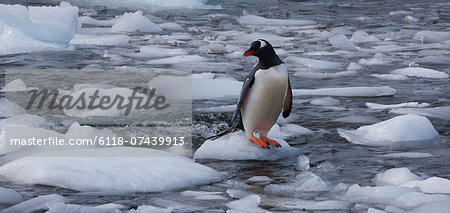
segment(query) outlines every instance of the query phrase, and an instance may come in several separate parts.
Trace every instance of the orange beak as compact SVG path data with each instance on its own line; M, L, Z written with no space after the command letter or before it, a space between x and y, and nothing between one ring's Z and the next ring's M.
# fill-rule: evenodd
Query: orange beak
M252 50L248 50L244 52L244 56L248 56L252 55L257 52L259 51Z

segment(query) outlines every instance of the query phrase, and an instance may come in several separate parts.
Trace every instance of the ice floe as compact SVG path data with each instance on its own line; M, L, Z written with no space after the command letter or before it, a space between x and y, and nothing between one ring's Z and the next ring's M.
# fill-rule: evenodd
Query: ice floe
M0 187L0 205L11 205L23 202L24 200L23 196L19 193L11 189Z
M155 64L153 65L162 64L172 64L183 63L200 62L208 60L204 57L197 55L181 55L179 56L173 56L168 58L158 59L151 60L146 63L151 64Z
M237 20L240 24L245 25L264 25L285 26L295 26L310 25L314 25L317 23L316 22L308 20L304 20L286 19L270 19L259 16L253 15L246 15L239 17Z
M189 9L218 9L222 8L218 5L212 5L206 4L206 1L202 0L167 0L163 2L156 0L137 0L130 2L119 0L106 0L108 1L98 0L94 1L90 0L69 0L67 1L82 5L94 6L96 5L105 6L109 8L119 8L142 9L142 8L150 10L161 10L182 8Z
M357 42L377 42L381 41L380 39L373 35L370 35L366 32L362 30L359 30L355 32L350 39L350 41Z
M423 108L398 108L392 109L388 112L390 113L397 114L413 114L422 115L428 117L437 118L439 119L450 120L450 106L441 106L443 107Z
M263 149L252 142L249 141L247 135L241 131L234 132L223 136L215 140L207 140L202 145L194 154L194 159L209 159L232 160L276 160L291 157L297 153L298 149L292 147L282 139L283 137L283 133L277 123L268 134L268 137L276 140L282 147L278 148L272 147L269 149Z
M2 91L7 92L28 91L27 87L24 82L20 79L15 79L6 84L6 85L2 90Z
M433 42L440 42L448 40L450 40L450 32L446 31L420 31L416 33L415 33L413 37L415 40L419 40L419 41L428 43Z
M292 91L294 96L332 96L353 97L373 97L388 96L392 96L395 94L396 90L390 87L386 86L379 87L354 87L332 88L309 89L293 89Z
M244 197L238 200L232 201L226 204L226 205L229 209L227 212L231 213L248 212L260 213L267 212L259 207L260 201L261 201L261 197L257 195L253 194Z
M144 32L157 32L162 31L162 28L159 26L150 21L149 19L144 16L142 11L137 11L133 13L125 13L122 17L118 18L116 22L112 25L111 30L113 32L133 32L137 31Z
M51 194L47 195L42 195L26 201L20 203L3 210L1 211L6 212L15 212L28 213L40 211L46 211L50 209L49 205L57 203L63 203L67 200L63 196L55 194Z
M391 153L383 155L381 155L381 157L392 158L423 158L432 157L433 155L429 153L413 152L401 152L399 153Z
M166 208L162 208L150 205L140 205L142 206L138 206L136 210L133 209L128 211L127 213L171 213L173 212L173 208L170 207Z
M398 69L391 71L391 74L403 75L405 76L414 77L433 78L439 79L440 78L447 78L450 76L444 72L439 71L431 69L418 67L408 67L406 68Z
M379 173L375 176L373 180L374 182L377 186L390 185L399 185L403 183L418 180L424 180L418 176L414 174L407 168L394 168L383 172Z
M330 37L329 40L332 46L340 49L352 51L357 51L360 49L350 41L345 35L341 34L337 34L337 35Z
M92 18L88 16L81 16L80 18L79 16L79 21L84 25L88 25L108 27L113 25L117 21L116 19L106 20L99 20Z
M370 102L366 102L365 106L366 105L369 109L383 109L402 108L421 108L428 107L431 105L428 103L410 102L405 103L393 104L389 104L389 105L374 103Z
M137 53L128 53L123 55L131 57L145 58L150 57L148 58L155 57L166 57L180 55L187 55L188 53L186 50L182 49L177 49L167 48L163 46L144 46L140 47L140 51Z
M305 171L309 169L310 167L309 163L309 159L308 157L304 155L300 155L297 159L297 163L296 166L297 170L301 171Z
M338 62L334 62L321 60L305 58L291 56L286 59L288 63L289 62L292 62L302 67L314 69L338 69L343 67L343 64Z
M38 184L56 186L79 191L102 191L125 192L151 192L164 191L178 189L195 185L208 183L219 180L221 176L218 172L208 167L198 164L187 158L156 150L143 148L125 147L119 147L115 148L106 148L78 150L73 150L55 153L63 156L70 156L91 152L98 157L38 157L47 155L51 156L56 154L54 153L43 153L22 158L5 164L0 167L0 176L5 179L18 183L33 184ZM129 157L110 157L113 156L120 156L120 153Z
M337 129L340 136L355 144L359 144L375 146L385 146L408 145L413 145L416 143L423 143L426 141L434 139L439 135L434 128L430 121L425 117L417 115L410 114L406 115L398 116L391 119L367 126L362 126L355 130L351 130Z
M130 37L126 35L107 35L87 34L76 34L72 40L70 42L71 44L78 45L85 45L106 46L114 46L123 45L127 44L130 40Z
M316 98L310 101L310 104L314 105L323 106L328 106L339 105L340 103L341 102L337 99L330 97L324 97L320 98Z
M410 79L407 76L395 74L371 74L371 76L381 79L386 80L405 80Z
M75 7L66 2L61 2L59 6L45 6L41 7L37 6L7 5L0 4L0 47L1 45L0 55L22 53L26 52L52 50L58 50L67 48L69 42L81 28L81 24L78 18L78 7Z
M350 71L332 72L324 72L326 73L318 72L310 72L298 71L300 72L296 72L294 75L302 78L315 79L327 79L343 77L349 76L353 76L358 74L358 72L354 71Z
M264 192L283 196L297 196L302 193L309 192L321 192L328 191L329 189L328 185L324 182L322 178L309 171L305 171L299 173L295 178L293 182L291 182L284 184L272 184L268 185L264 188Z

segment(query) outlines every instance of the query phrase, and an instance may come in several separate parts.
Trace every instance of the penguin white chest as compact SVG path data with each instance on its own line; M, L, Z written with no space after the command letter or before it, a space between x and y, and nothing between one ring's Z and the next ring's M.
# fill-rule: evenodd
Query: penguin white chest
M249 90L242 105L241 110L242 119L246 133L251 136L255 132L257 132L261 135L266 135L276 121L281 112L284 102L286 94L288 82L288 75L287 70L284 64L281 64L265 70L258 70L255 74L255 80L252 86Z

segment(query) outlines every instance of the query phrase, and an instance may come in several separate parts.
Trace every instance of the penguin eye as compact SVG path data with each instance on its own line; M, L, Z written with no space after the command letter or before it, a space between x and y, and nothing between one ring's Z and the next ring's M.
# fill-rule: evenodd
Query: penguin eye
M267 46L267 43L266 42L262 40L258 40L260 43L260 49L261 49Z

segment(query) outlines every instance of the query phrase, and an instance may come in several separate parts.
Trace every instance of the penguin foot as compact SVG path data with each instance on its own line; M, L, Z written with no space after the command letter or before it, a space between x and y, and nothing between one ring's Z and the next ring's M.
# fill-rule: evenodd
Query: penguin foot
M270 143L274 146L278 148L282 146L276 141L265 136L261 136L261 140L266 141Z
M248 139L252 142L256 144L262 148L264 149L266 148L270 149L270 148L267 143L267 142L255 137L256 136L250 136Z

